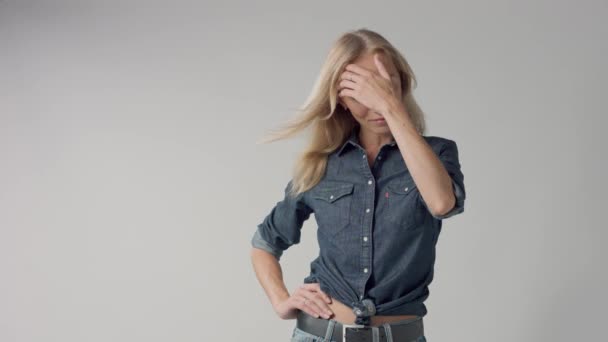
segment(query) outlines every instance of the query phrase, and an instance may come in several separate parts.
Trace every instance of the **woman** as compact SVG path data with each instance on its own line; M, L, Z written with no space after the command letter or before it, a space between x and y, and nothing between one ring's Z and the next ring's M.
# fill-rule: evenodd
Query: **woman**
M404 57L382 36L368 29L361 29L343 34L334 44L323 66L314 88L301 114L279 133L280 138L288 137L307 127L312 126L312 140L298 160L292 177L285 188L285 195L258 226L252 240L252 260L256 275L280 318L287 319L297 318L291 341L361 341L426 341L422 320L427 312L424 302L429 295L428 285L432 282L436 243L444 219L464 211L465 191L456 142L446 138L422 135L425 129L423 115L412 94L417 80ZM318 225L319 256L311 262L311 271L297 290L289 294L283 282L279 260L284 250L299 242L302 225L313 212Z

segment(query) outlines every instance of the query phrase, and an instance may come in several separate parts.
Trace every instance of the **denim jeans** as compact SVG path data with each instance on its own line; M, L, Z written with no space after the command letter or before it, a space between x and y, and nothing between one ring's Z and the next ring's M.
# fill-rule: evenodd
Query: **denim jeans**
M337 341L333 336L330 341L326 339L325 336L320 336L309 333L298 328L294 327L291 338L290 342L343 342L341 341ZM393 342L427 342L426 337L423 335L412 341L402 341L398 340L393 337ZM329 322L328 331L332 330L337 321L330 319ZM383 329L383 327L381 326L378 328Z

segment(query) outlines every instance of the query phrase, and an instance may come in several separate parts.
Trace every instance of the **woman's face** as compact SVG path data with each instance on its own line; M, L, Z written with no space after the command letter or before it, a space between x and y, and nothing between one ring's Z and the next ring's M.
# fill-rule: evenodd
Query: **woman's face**
M381 115L371 110L351 97L339 97L339 102L348 108L356 121L360 124L362 128L380 134L391 133L386 121L381 120L379 121L376 119L382 119ZM402 93L401 90L400 78L396 68L390 59L385 57L381 57L386 69L391 76L393 83L398 89L398 94ZM352 63L373 72L380 74L374 62L373 55L368 53L360 57Z

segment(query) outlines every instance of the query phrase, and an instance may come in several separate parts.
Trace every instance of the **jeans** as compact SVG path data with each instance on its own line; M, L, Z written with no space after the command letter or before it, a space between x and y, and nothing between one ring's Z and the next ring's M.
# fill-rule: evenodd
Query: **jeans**
M296 327L294 327L291 338L290 342L341 342L343 341L338 341L332 338L331 341L326 340L323 336L319 336L311 334ZM425 336L421 336L415 340L411 341L398 341L393 338L393 342L427 342L426 338Z

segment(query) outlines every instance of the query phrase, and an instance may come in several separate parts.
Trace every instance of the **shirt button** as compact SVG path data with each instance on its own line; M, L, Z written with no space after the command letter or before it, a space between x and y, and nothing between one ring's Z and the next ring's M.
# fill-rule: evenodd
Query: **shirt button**
M362 157L364 160L366 157L365 153Z
M368 272L368 268L364 268L363 272L364 270L364 273L366 273Z
M330 199L333 199L335 197L332 195L331 194Z
M367 236L363 237L364 242L365 241L369 240L368 239Z
M403 190L408 191L409 187L405 187L405 189Z
M378 159L382 159L382 157L380 156L378 156Z
M372 180L368 180L368 184L371 185L372 184Z
M370 210L368 207L366 210L366 213L369 213L370 211Z

